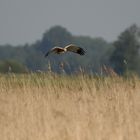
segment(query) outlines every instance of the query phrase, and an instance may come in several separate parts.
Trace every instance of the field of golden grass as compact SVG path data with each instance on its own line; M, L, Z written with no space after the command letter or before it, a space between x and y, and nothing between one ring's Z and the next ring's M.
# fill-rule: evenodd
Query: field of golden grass
M40 74L28 74L18 75L11 74L7 75L0 75L0 140L139 140L140 138L140 79L135 76L131 78L113 77L94 77L85 75L71 76L58 75Z

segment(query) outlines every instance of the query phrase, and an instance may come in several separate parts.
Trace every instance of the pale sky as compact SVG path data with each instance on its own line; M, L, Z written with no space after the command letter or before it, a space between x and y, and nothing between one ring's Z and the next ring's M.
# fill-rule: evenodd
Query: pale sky
M140 26L140 0L0 0L0 45L10 43L8 44L16 45L28 43L33 43L37 40L41 39L44 32L54 25L60 25L64 27L74 35L87 35L93 37L102 37L108 41L114 41L121 32L134 23Z

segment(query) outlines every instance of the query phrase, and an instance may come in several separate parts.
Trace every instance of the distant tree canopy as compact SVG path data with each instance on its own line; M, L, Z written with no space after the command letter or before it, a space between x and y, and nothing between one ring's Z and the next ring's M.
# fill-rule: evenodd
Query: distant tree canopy
M63 46L68 44L72 42L73 39L71 38L73 38L71 34L72 33L70 33L64 28L60 26L55 26L53 27L49 30L44 33L43 36L43 37L40 44L37 49L41 50L44 54L45 51L47 51L53 47L56 46Z
M136 25L133 25L127 29L123 32L122 32L117 41L110 43L106 41L102 38L92 38L88 36L75 36L70 33L67 29L60 26L55 26L46 31L43 35L42 39L37 41L32 44L26 44L22 46L16 46L6 45L0 46L0 72L6 72L10 69L15 72L35 71L39 70L43 71L47 71L51 65L51 70L58 73L62 71L62 66L66 73L70 73L77 72L81 68L87 72L101 74L103 66L108 66L113 68L117 73L122 74L126 72L126 70L130 70L139 73L140 68L138 63L140 59L139 54L139 43L140 39L139 38L140 34L139 29ZM87 55L83 56L80 56L76 54L72 53L68 53L64 55L59 55L52 54L45 59L44 54L54 46L59 46L63 47L71 43L75 44L85 49Z
M120 74L124 74L127 71L131 71L139 73L140 69L140 63L139 65L140 58L139 54L140 42L140 28L136 25L132 25L123 32L121 34L118 38L118 40L113 43L115 49L110 58L110 61L112 66L116 72Z
M78 67L83 67L83 69L89 70L94 72L98 72L100 69L101 65L103 65L103 63L107 63L110 55L108 50L113 47L112 46L111 43L106 42L104 39L100 38L93 38L86 36L74 36L64 28L60 26L55 26L50 29L46 31L43 35L42 39L39 43L41 44L36 45L35 49L36 49L38 53L41 52L42 54L42 56L49 50L53 47L56 46L64 47L64 46L69 44L72 43L76 44L86 50L86 55L81 57L76 54L70 54L70 53L63 55L58 55L60 56L55 55L49 56L47 59L43 58L45 63L44 65L46 69L47 68L47 64L50 63L51 63L52 70L55 71L59 72L60 68L60 65L63 61L64 65L64 69L69 73L76 71L80 68ZM109 54L107 58L105 54Z
M6 60L4 61L0 61L0 72L3 73L24 73L28 71L26 67L27 66L25 66L22 64L14 60Z

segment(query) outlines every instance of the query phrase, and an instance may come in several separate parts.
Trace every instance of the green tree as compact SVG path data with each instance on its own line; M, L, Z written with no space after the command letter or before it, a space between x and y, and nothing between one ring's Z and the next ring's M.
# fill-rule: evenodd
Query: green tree
M0 72L2 73L6 73L10 72L15 73L23 73L27 72L27 70L26 66L25 66L22 64L14 60L3 60L5 61L0 61Z
M59 72L60 70L60 64L64 63L64 68L67 73L72 73L80 69L79 68L79 67L83 67L82 68L87 70L87 71L99 73L103 64L106 64L110 55L110 51L107 51L112 47L110 43L106 42L104 39L100 38L92 38L88 36L75 36L70 33L67 29L60 26L54 26L45 32L41 40L37 40L35 43L31 44L27 44L20 46L16 46L6 45L0 46L0 61L9 60L15 61L24 65L29 69L27 70L34 71L39 70L46 71L48 68L48 64L51 63L52 70L55 72ZM83 48L86 52L85 56L80 56L76 54L68 53L60 55L50 55L50 56L46 58L44 57L45 53L53 47L56 46L62 46L62 47L68 44L73 43Z
M37 49L43 51L41 52L45 52L52 48L52 47L57 46L63 46L68 44L72 42L72 37L71 33L66 30L66 28L59 26L55 26L46 31L43 35L43 37L41 41L40 46L37 47Z
M115 49L111 57L110 56L110 61L112 66L116 72L120 74L124 74L126 71L130 71L137 72L137 71L139 68L139 52L140 44L139 40L140 34L140 28L136 25L134 24L128 28L123 32L122 32L118 38L119 39L112 44L115 46Z

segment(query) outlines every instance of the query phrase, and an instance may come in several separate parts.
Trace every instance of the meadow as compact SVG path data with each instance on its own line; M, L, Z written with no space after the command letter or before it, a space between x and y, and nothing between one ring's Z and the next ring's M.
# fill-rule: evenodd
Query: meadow
M127 78L116 76L109 76L105 77L82 75L74 75L70 76L40 73L36 74L33 73L29 74L1 74L0 77L0 139L3 140L139 140L140 138L140 78L134 76Z

